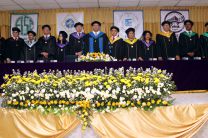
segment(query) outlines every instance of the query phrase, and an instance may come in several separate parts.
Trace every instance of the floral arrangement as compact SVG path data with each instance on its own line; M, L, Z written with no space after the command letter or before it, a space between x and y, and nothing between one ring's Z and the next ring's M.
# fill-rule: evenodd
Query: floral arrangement
M175 85L172 79L172 74L162 70L152 67L144 70L141 68L130 68L126 70L124 68L114 69L113 68L107 69L96 69L93 71L78 71L66 70L62 71L56 70L57 71L52 70L38 74L37 71L31 72L26 72L22 74L18 71L13 70L13 74L4 76L5 83L1 85L4 98L3 107L9 108L33 110L38 110L44 113L51 113L55 114L70 113L75 114L81 121L84 129L90 125L90 119L93 115L93 112L102 112L102 113L114 111L120 108L140 108L144 110L153 110L155 107L171 105L173 100L168 96L175 90Z
M103 61L104 62L113 61L113 57L110 56L110 55L102 53L87 53L86 57L85 55L81 55L78 59L79 62L102 62Z

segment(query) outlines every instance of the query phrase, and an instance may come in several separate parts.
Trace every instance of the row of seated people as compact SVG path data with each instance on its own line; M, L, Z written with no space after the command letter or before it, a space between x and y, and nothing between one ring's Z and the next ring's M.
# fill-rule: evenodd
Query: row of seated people
M51 27L48 25L43 25L42 27L43 35L36 42L36 33L32 31L28 31L28 39L24 41L23 39L19 37L20 29L16 27L12 28L12 37L6 40L1 37L0 40L0 61L3 63L8 63L16 61L30 61L34 62L38 61L49 62L53 60L57 60L59 62L66 62L66 57L70 56L77 57L83 54L86 55L87 53L98 52L102 53L109 54L116 59L120 61L135 60L143 61L144 60L171 60L208 59L208 23L205 24L206 32L200 36L196 33L191 30L194 24L191 20L186 20L184 23L186 31L180 34L178 41L174 32L171 32L171 23L165 20L162 24L163 31L156 35L156 43L152 38L152 33L149 31L144 31L141 39L135 38L135 28L127 28L126 33L128 38L125 40L119 37L119 28L113 25L110 29L111 33L111 37L109 39L104 32L101 31L101 24L98 20L91 23L92 28L92 32L85 34L83 30L84 25L78 21L74 26L77 31L69 35L69 40L67 40L68 34L64 31L60 31L59 34L58 39L51 35Z

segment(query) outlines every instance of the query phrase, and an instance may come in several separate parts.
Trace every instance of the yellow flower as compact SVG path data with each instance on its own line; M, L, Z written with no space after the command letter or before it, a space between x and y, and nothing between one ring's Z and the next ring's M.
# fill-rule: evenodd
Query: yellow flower
M111 106L111 102L109 101L107 105L110 106Z
M152 104L149 102L147 102L147 106L150 106Z
M152 101L151 99L151 103L154 104L155 102L154 98Z
M104 106L104 102L103 103L102 101L101 106Z
M100 107L101 104L98 102L97 103L97 107Z
M164 104L162 105L167 105L169 103L166 101L161 102Z
M22 102L20 102L20 106L23 106L25 104Z
M137 101L137 104L140 105L142 103L139 101Z
M127 105L129 105L131 102L132 101L127 101Z
M7 101L7 105L8 103L9 105L13 102L11 101Z
M145 80L145 84L149 84L149 78L146 78Z
M160 104L161 103L161 99L159 99L158 101L157 99L157 104Z
M160 80L158 78L154 78L154 83L156 84L160 83Z
M114 102L113 101L112 106L115 106L117 104Z

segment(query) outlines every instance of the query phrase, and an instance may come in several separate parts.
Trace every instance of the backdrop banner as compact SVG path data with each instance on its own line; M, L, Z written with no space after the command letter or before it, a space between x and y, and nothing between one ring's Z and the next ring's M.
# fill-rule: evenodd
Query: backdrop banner
M75 30L74 26L75 24L75 23L79 22L84 23L84 13L82 12L77 12L69 13L65 12L67 13L57 13L56 16L56 22L57 36L59 32L60 31L64 31L68 33L69 34L74 32Z
M12 33L12 29L13 27L17 27L21 30L20 35L21 38L26 39L27 39L27 32L32 30L33 31L37 33L38 23L38 14L33 13L25 14L27 13L23 14L25 13L21 14L22 13L18 14L20 13L16 14L12 14L11 17L11 35Z
M179 37L180 33L184 31L185 30L184 25L184 21L188 19L189 19L189 10L161 10L160 14L161 16L161 24L163 21L167 21L171 22L171 30L176 33L177 38ZM161 29L162 31L162 26Z
M135 36L136 38L140 38L143 32L144 28L144 22L143 15L143 11L139 10L134 11L128 10L130 11L113 11L114 23L114 25L118 27L119 29L120 27L120 32L119 34L121 38L126 39L127 37L126 32L125 34L126 29L131 28L129 27L135 28Z

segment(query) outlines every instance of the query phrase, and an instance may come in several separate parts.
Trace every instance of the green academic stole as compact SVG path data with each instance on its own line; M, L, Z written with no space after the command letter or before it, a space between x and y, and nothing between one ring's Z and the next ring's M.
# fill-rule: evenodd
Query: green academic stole
M207 32L203 34L203 36L208 37L208 32Z
M194 32L189 33L185 31L185 32L182 33L190 38L195 35L197 34Z

